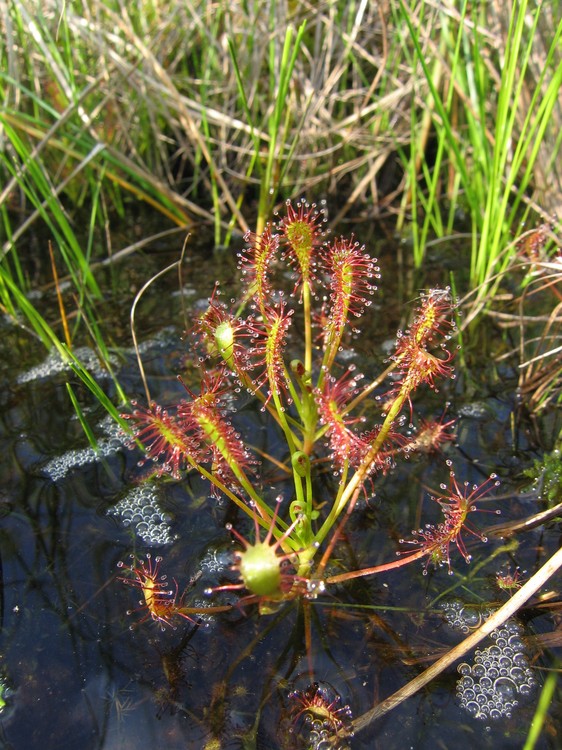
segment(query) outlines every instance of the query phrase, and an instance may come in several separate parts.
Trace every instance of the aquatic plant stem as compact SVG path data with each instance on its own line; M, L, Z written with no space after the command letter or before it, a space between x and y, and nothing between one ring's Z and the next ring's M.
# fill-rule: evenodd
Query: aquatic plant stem
M413 695L469 651L516 613L556 572L562 565L562 547L501 607L488 618L479 628L423 672L389 697L370 710L358 717L353 723L353 728L357 733Z
M387 378L399 365L404 357L399 357L394 361L377 377L352 400L346 407L342 409L342 415L344 416L351 412Z
M401 389L390 408L379 432L355 473L343 491L338 492L329 514L315 536L314 545L299 554L299 563L301 567L309 565L312 558L320 545L332 529L337 519L345 507L352 509L356 502L364 482L370 471L371 467L388 435L393 424L409 395L411 388L405 384ZM336 532L320 564L320 570L324 569L325 565L341 529L341 526ZM356 575L367 575L362 570ZM404 565L406 561L395 561ZM418 559L413 555L411 559Z
M332 576L326 579L325 584L341 583L359 577L386 572L396 569L427 556L428 552L424 547L414 553L410 553L405 556L390 562L369 568L349 572Z
M277 423L282 430L289 429L289 422L293 423L294 419L285 413L279 413L276 406L272 405L267 397L255 384L247 373L243 369L236 367L233 371L239 379L242 386L251 394L261 401L262 406ZM287 377L291 394L294 399L297 410L299 410L300 404L298 397L292 386L291 380ZM291 431L292 438L296 448L300 450L301 441L293 431ZM283 423L282 418L285 420Z
M553 699L557 684L558 678L557 672L551 672L546 678L538 703L537 708L533 717L523 750L533 750L535 747L545 723L550 706Z
M311 305L310 284L306 280L303 284L302 294L303 298L304 324L305 346L304 366L306 373L311 373L312 369L312 338L311 315Z
M317 438L318 410L312 387L311 378L311 374L299 360L293 360L291 363L291 370L297 381L300 391L300 396L295 395L293 399L301 420L302 442L302 451L309 456L312 454Z
M380 430L350 481L341 494L337 497L329 514L316 536L316 543L321 544L342 511L349 502L354 503L369 472L371 467L390 431L391 427L401 410L410 393L410 388L403 387L390 408Z
M248 504L233 492L212 473L194 460L191 456L187 456L188 464L209 481L213 485L223 493L251 518L256 518L254 511ZM250 496L255 505L255 509L260 513L261 517L257 520L263 527L268 529L271 522L271 511L269 507L253 489L251 483L246 479L246 484L248 488L252 488ZM235 474L238 481L242 483L240 477Z

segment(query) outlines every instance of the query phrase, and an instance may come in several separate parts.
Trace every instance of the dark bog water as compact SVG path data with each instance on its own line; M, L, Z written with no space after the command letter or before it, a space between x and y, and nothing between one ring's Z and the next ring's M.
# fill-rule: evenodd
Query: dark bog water
M173 629L144 619L141 591L118 580L131 559L161 558L160 571L192 607L217 603L203 592L232 578L232 540L224 525L228 522L250 536L251 528L224 499L212 497L204 481L192 475L180 482L158 479L141 482L149 468L138 466L139 452L127 450L119 433L73 375L11 323L2 323L1 573L2 577L0 669L3 680L0 747L33 750L260 748L333 747L370 748L520 748L524 744L547 671L557 665L556 609L536 600L473 652L421 691L349 739L330 745L300 709L307 699L319 708L311 717L324 720L319 707L329 705L342 724L361 715L416 676L508 597L495 585L496 572L520 572L526 580L560 544L560 527L556 520L508 540L491 535L486 545L468 533L464 539L474 559L469 566L455 549L452 575L415 563L403 569L329 588L325 595L305 604L293 602L261 617L253 605L192 623L179 619ZM471 357L470 371L459 367L457 380L443 386L440 394L420 392L415 403L416 418L442 415L447 401L446 420L456 418L456 440L443 445L442 451L410 459L376 482L376 494L363 499L348 526L335 562L364 567L396 559L399 541L422 523L438 521L426 489L447 481L447 459L453 460L458 480L479 483L496 471L503 484L482 507L502 510L502 518L485 512L474 514L474 526L481 528L527 516L545 507L540 498L522 479L522 472L540 452L528 423L515 419L514 375L508 367L492 375L488 363ZM193 256L186 281L187 325L182 322L180 302L172 281L156 287L139 308L138 332L153 398L172 404L183 392L174 374L190 375L189 352L182 333L213 287L207 273L232 276L231 261ZM373 312L375 324L357 362L371 376L382 368L384 344L403 322L390 282ZM265 452L275 453L279 438L249 397L240 397L235 425ZM127 394L142 398L143 390L132 351L118 354L115 365ZM66 382L70 381L101 447L97 455L89 446L68 398ZM560 703L555 698L537 748L560 747ZM119 294L113 329L121 343L128 341L125 320L131 297L114 278ZM538 425L543 433L557 434L557 420L549 413ZM94 371L100 385L115 398L115 387L105 372ZM283 487L283 477L272 472L264 479L272 488ZM390 278L389 260L382 259L383 273ZM236 601L235 593L219 600Z

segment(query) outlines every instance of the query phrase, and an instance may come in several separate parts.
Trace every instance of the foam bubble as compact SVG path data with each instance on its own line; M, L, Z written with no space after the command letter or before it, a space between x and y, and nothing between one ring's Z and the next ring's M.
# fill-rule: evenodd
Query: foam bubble
M70 361L65 361L57 350L51 350L43 362L18 375L16 382L21 384L49 378L62 372L67 372L71 370ZM109 371L102 366L96 353L90 347L79 347L73 350L73 355L92 376L98 379L108 378L110 375ZM115 371L119 366L119 360L115 357L109 357L111 366Z
M156 483L147 482L132 489L114 506L107 511L108 514L120 518L124 526L131 527L140 538L147 544L151 546L158 546L172 543L176 537L172 534L170 526L171 517L161 509Z
M537 683L529 664L522 638L523 631L521 626L513 617L490 634L492 644L485 648L476 650L473 664L464 662L458 666L459 678L457 685L457 697L461 706L473 717L482 720L497 720L501 718L509 718L521 698L532 694ZM488 608L482 609L476 618L474 608L465 608L457 600L440 605L448 623L453 628L462 632L474 629L477 619L479 624L487 619L494 609Z
M108 457L120 451L129 444L129 440L120 427L110 416L99 422L98 430L104 433L105 437L98 438L96 450L91 446L81 449L72 449L61 455L51 459L43 465L41 472L55 482L60 481L73 469L82 467Z

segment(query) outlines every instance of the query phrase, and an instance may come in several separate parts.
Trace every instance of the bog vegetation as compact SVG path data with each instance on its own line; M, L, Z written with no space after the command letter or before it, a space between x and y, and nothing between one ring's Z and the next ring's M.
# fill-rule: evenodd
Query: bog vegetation
M431 494L442 518L403 534L396 559L368 567L342 560L339 546L355 507L375 492L378 479L417 452L437 450L455 438L443 403L434 419L416 420L418 389L437 389L470 359L491 320L504 334L500 358L518 358L518 394L534 417L557 409L560 400L561 204L562 24L553 4L518 0L486 3L391 0L384 2L208 2L7 0L0 9L0 153L1 191L0 310L32 340L59 356L144 453L145 466L179 481L195 470L252 522L249 536L229 524L235 544L233 580L209 589L206 605L191 601L188 584L167 581L164 560L146 555L121 566L121 579L141 592L142 627L196 627L201 617L254 607L264 617L289 603L301 606L310 636L309 604L349 581L420 563L425 571L471 557L466 541L484 544L484 535L471 520L498 485L495 473L478 485L465 483L447 463L448 480ZM134 315L152 281L183 265L191 243L208 236L214 263L239 252L240 296L227 302L218 285L187 333L192 342L190 374L180 373L186 396L172 405L154 402L144 372L145 402L133 404L116 371L112 330L105 317L111 291L101 283L102 272L127 263L164 241L178 247L177 260L131 291L131 334L142 364ZM372 309L382 269L350 224L392 234L401 246L410 307L382 370L364 380L344 356L359 337L361 318ZM392 702L358 717L310 670L310 684L291 691L290 719L311 747L338 746L459 658L456 651L434 665ZM499 576L510 599L465 641L464 653L495 626L519 635L511 616L562 564L558 552L520 588L517 572ZM235 422L240 397L252 397L282 442L275 455L261 453ZM546 486L547 518L556 517L560 437L556 433L530 474ZM114 383L111 398L79 354L86 342ZM436 248L447 255L447 273L437 284L424 282ZM97 443L71 385L68 392L91 443ZM281 473L276 493L264 477L264 465ZM549 710L545 699L537 726Z

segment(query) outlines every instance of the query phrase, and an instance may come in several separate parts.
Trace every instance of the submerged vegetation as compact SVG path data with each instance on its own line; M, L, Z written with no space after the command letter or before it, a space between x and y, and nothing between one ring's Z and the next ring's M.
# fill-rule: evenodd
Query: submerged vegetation
M127 612L140 651L159 627L165 683L158 715L178 710L200 729L195 750L233 747L358 748L375 721L464 659L453 694L472 718L509 720L543 680L530 661L521 609L534 596L529 619L552 599L535 597L562 564L562 554L538 541L532 571L523 570L516 555L519 535L560 519L560 341L561 269L562 22L550 4L521 0L499 3L352 2L138 3L9 0L0 7L0 131L1 213L0 308L10 330L46 348L55 367L75 375L65 391L92 447L72 454L76 467L132 444L134 491L112 503L109 515L126 518L134 541L130 564L121 561L108 570L139 602ZM514 382L509 460L496 445L483 465L467 459L448 400L461 392L476 400L489 377L501 391ZM151 379L138 318L155 285L174 269L182 296L191 282L203 296L185 315L181 356ZM447 652L415 647L376 611L410 611L401 598L419 574L431 589L421 607L465 638ZM185 660L195 634L207 628L228 652L208 696L184 706ZM374 679L370 655L379 630L392 645L387 654L410 666L434 661L408 682L394 678L392 690ZM189 499L189 521L178 538L170 533L156 498L159 487L179 487ZM558 694L553 670L544 682L525 748L534 748ZM121 374L126 309L143 388ZM201 507L224 536L200 556L197 517ZM99 439L90 425L91 401L119 424ZM397 259L375 258L362 242L364 232L386 256L381 237L395 237ZM392 573L403 588L373 604L373 586ZM190 260L191 253L223 270L214 288ZM509 516L515 471L522 496L541 502ZM70 468L56 457L41 468L55 484L65 480ZM357 662L333 669L336 651L351 644ZM414 483L420 495L413 503L408 482L426 459L433 469ZM372 691L362 702L345 692L354 680ZM521 461L518 440L524 423L532 460ZM494 603L478 577L493 568ZM11 690L0 671L0 718ZM241 672L254 658L266 665L244 680ZM494 642L468 661L470 651L487 636ZM387 269L400 276L400 284L384 284ZM30 372L17 375L18 388L33 380ZM174 244L173 263L158 253ZM555 633L542 634L545 644L556 647ZM214 642L208 653L219 659L221 645ZM153 326L177 325L159 316ZM161 379L178 384L162 391ZM93 597L105 596L106 580Z

